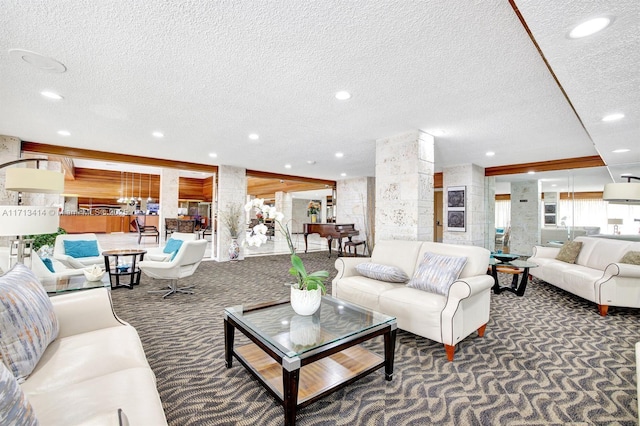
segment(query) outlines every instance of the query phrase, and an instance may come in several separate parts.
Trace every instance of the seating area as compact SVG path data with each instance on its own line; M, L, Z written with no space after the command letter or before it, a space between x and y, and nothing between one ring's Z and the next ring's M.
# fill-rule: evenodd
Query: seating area
M141 224L139 217L136 217L131 223L132 228L137 232L138 236L138 243L139 245L143 237L150 237L154 238L156 243L159 243L160 233L156 226L150 225L145 225Z

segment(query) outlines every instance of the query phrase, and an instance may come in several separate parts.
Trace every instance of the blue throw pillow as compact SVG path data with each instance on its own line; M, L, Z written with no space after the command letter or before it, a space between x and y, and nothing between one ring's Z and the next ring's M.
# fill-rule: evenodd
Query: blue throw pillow
M42 258L42 261L49 270L53 273L55 273L55 272L52 261L50 258Z
M173 253L177 252L180 248L183 242L182 240L181 240L170 238L167 242L163 250L164 253Z
M74 258L94 257L100 255L97 244L97 240L63 240L64 245L65 253L66 254Z

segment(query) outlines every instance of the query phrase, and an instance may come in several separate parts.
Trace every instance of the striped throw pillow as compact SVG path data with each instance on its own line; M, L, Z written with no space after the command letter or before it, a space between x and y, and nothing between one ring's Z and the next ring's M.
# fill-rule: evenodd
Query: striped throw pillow
M17 379L19 383L23 383L33 370L47 347L58 336L59 326L52 305L47 294L35 275L29 268L22 264L17 264L9 271L0 277L0 358Z
M356 270L362 275L366 277L382 281L396 283L406 283L409 279L406 273L398 267L373 263L369 262L365 262L356 266Z
M467 257L460 257L441 255L427 252L424 256L423 260L414 275L407 285L409 287L447 296L450 287L459 276L467 261Z
M35 417L34 410L26 398L14 375L8 370L2 362L0 362L0 425L25 426L35 426L39 423Z

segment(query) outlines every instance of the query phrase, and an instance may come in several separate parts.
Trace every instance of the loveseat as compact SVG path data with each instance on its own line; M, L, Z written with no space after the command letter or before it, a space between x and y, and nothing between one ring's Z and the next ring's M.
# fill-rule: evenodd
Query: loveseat
M540 266L529 269L530 275L578 296L598 304L599 314L606 317L609 306L640 308L640 266L619 262L629 252L640 252L640 243L620 240L591 237L578 237L573 241L582 244L574 263L570 263L556 259L562 248L534 246L533 251L533 256L528 259Z
M332 283L332 295L336 297L397 318L398 328L444 344L448 360L453 361L455 345L475 331L482 337L489 318L490 306L490 291L494 282L492 277L486 274L490 255L489 250L479 247L447 244L431 242L393 240L377 242L370 258L354 257L344 257L336 259L335 266L338 272ZM402 271L407 278L412 278L421 266L426 253L460 257L466 257L466 262L457 279L453 279L449 287L440 294L410 287L404 282L390 282L361 275L357 270L370 265L359 265L365 263L387 266Z
M55 241L54 248L53 257L65 265L70 268L79 269L96 264L99 265L104 265L104 258L102 255L103 250L100 246L97 236L93 233L85 233L81 234L62 234L57 236Z
M155 377L148 363L139 337L135 329L114 314L108 289L104 288L74 292L48 298L34 274L24 265L17 265L0 278L0 376L4 389L15 391L13 396L4 394L0 406L0 424L36 424L27 418L34 416L41 426L54 425L120 425L127 418L131 425L167 425L166 419L156 387Z

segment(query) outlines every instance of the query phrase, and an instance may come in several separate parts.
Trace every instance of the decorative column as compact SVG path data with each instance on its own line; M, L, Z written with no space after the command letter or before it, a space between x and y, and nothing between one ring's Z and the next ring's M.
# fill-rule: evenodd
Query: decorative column
M443 186L444 222L443 242L451 244L471 245L485 247L486 237L485 238L487 216L486 207L484 168L472 164L443 168Z
M10 136L0 135L0 165L8 162L20 159L21 143L20 139ZM5 191L5 176L6 168L4 168L0 170L0 205L17 205L18 201L18 193L13 191ZM0 237L0 247L8 247L13 237Z
M275 206L276 210L284 215L283 225L287 225L291 233L298 228L293 221L293 199L290 193L281 191L277 191L275 194ZM274 235L275 244L279 246L283 242L286 246L286 238L276 227Z
M484 178L485 186L485 194L486 218L485 237L486 237L484 246L490 250L495 252L495 238L496 234L495 215L495 177L491 176Z
M246 169L237 167L220 165L218 168L217 211L218 231L215 235L216 241L215 249L216 253L215 259L220 262L229 261L229 256L228 251L231 244L231 236L221 221L221 215L234 205L239 206L242 213L244 212L243 208L246 203L247 195L247 190ZM245 232L240 232L237 241L241 248L238 260L244 260L244 251L241 247L245 237ZM241 223L244 218L244 214L240 219Z
M376 152L375 241L391 239L433 241L433 205L434 137L424 132L414 131L376 141Z
M179 171L176 169L162 168L160 172L160 183L159 200L160 206L159 229L161 237L164 237L165 233L165 218L176 218L178 215L179 189Z
M541 206L541 183L534 179L533 181L511 182L511 225L509 244L508 243L510 253L525 255L531 255L534 246L540 244Z
M374 228L375 220L375 178L371 177L362 177L337 181L337 189L340 199L337 205L336 216L337 223L353 223L355 227L361 234L355 240L362 240L366 241L369 252L373 250L375 238Z

